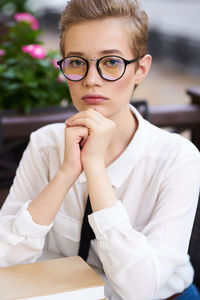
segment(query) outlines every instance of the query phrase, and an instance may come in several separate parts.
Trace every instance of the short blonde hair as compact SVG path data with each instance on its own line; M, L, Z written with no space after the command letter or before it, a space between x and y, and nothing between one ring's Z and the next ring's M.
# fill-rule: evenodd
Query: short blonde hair
M118 17L122 18L127 22L125 22L129 36L131 49L132 49L136 57L141 57L147 53L147 42L148 20L147 14L142 10L137 0L70 0L67 5L62 14L59 25L60 29L60 47L61 53L64 58L64 38L66 30L73 24L77 24L83 22L101 19L109 17Z

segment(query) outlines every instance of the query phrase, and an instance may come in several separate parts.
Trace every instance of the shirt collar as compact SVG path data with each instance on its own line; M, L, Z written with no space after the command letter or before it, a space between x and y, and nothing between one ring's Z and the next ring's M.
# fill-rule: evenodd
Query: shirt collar
M139 112L131 105L130 104L130 108L132 112L135 116L138 121L138 126L137 130L134 135L134 136L129 144L122 154L112 163L107 167L107 172L110 180L113 187L119 188L121 186L135 166L144 151L146 143L147 143L147 121L143 119ZM81 183L86 182L86 177L84 172L82 172L78 179L78 182Z

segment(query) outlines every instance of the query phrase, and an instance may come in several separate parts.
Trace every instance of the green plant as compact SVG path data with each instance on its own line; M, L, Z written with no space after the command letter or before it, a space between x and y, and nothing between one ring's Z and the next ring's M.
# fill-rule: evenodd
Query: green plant
M1 11L5 12L9 13L8 12L12 13L13 12L22 12L27 11L25 12L30 12L30 10L28 8L28 0L14 0L16 1L10 0L1 0L0 5L0 7Z
M6 25L8 29L3 41L0 45L0 109L15 109L24 112L29 113L33 107L42 107L60 104L63 99L67 100L67 102L72 102L67 84L56 65L56 60L60 58L57 53L52 51L46 52L38 38L41 33L39 29L37 19L32 15L28 13L20 13L15 14L13 22Z

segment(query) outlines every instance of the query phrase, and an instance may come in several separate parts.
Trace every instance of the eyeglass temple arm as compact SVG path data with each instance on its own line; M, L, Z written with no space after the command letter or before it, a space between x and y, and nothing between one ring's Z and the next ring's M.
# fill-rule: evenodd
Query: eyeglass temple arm
M125 60L124 58L125 63L128 64L135 62L144 57L145 54L143 55L131 60Z

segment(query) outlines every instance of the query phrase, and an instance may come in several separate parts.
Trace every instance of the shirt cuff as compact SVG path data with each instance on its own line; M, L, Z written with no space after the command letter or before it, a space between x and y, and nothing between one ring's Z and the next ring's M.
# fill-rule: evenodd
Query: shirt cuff
M89 223L93 230L95 234L97 240L103 240L107 239L105 232L112 228L129 219L129 217L126 211L121 202L122 201L118 201L114 206L95 212L92 214L88 216Z
M32 238L37 238L39 239L44 238L44 237L49 231L52 227L53 226L53 222L49 225L48 226L44 225L41 225L34 222L28 210L27 209L29 205L30 202L26 202L24 205L17 214L13 226L13 232L22 236L24 236Z

